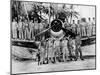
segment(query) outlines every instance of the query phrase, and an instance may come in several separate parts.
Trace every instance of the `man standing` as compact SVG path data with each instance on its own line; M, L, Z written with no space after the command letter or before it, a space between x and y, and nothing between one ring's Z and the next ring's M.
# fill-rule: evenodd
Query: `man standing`
M86 27L87 25L86 20L87 19L83 18L81 20L80 26L81 24L81 36L86 36Z
M78 20L77 23L77 34L81 34L80 25L80 20Z
M16 19L13 19L12 26L12 37L13 39L17 39L17 28L18 26L16 21L14 20Z
M70 24L66 21L65 22L63 25L64 28L69 29L71 28Z
M92 35L95 35L96 31L95 28L96 30L95 18L93 16L92 27Z
M34 24L32 19L29 24L30 32L30 39L32 39L33 41L34 35Z
M19 35L19 39L23 39L23 23L20 18L18 24Z
M59 59L60 53L60 41L57 37L54 42L54 54L55 60L56 62L58 57Z
M82 54L81 48L81 44L82 44L80 35L78 34L76 37L75 41L76 45L76 59L77 61L78 57L80 55L80 59L83 60L84 60ZM79 55L78 55L78 54L79 54Z
M38 53L38 66L40 63L40 65L44 63L45 59L45 52L46 54L45 50L46 51L43 44L43 42L42 40L39 44Z
M87 36L90 37L92 33L92 23L90 18L87 19L89 20L88 23L87 32Z
M69 55L70 60L73 60L73 58L76 62L76 47L75 38L74 37L70 37L68 43Z
M42 29L43 31L44 25L43 23L39 23L39 30L41 33Z
M25 39L29 39L29 25L26 19L25 18L24 26L25 30L24 31L25 35Z
M39 32L42 32L44 27L42 23L39 23ZM41 35L40 38L41 41L43 35Z
M73 20L73 23L71 27L72 27L72 31L76 33L76 27L75 20Z
M69 52L68 51L68 39L67 41L65 37L62 41L61 45L62 47L63 59L64 63L65 62L67 58L68 61ZM65 57L66 57L66 58L65 59Z
M53 62L54 53L53 52L53 42L51 38L50 39L49 37L47 46L48 50L47 48L48 52L47 50L48 54L47 52L48 56L48 61L51 62L49 61Z
M38 20L36 18L34 21L34 35L38 34L39 32L39 27ZM39 41L39 39L40 38L36 37L36 41Z

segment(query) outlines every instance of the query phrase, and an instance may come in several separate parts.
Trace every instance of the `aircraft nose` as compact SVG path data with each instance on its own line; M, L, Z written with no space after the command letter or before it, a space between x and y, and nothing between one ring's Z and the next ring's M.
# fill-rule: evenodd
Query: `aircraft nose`
M51 22L51 26L52 28L51 29L55 32L59 32L62 28L62 24L63 24L61 20L57 19L56 19Z

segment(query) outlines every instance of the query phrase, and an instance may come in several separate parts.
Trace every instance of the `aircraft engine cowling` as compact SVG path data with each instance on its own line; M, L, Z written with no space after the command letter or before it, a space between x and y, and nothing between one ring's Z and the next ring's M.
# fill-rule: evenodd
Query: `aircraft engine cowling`
M61 20L57 19L56 19L52 21L51 24L51 28L50 33L51 31L51 36L55 37L56 38L60 38L64 36L64 33L62 29L63 23Z

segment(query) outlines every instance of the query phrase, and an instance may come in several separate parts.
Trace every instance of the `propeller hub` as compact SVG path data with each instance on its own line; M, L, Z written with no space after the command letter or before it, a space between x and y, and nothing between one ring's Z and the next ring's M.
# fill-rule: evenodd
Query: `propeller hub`
M51 26L52 28L51 29L55 32L59 32L62 28L62 24L63 24L61 20L57 19L56 19L51 22Z

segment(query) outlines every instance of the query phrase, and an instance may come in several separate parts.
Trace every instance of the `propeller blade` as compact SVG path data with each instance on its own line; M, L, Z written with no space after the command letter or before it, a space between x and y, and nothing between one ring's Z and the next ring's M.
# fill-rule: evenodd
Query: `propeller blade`
M35 35L35 37L40 35L44 33L50 29L56 25L54 25L48 28L49 29L44 30L41 32Z
M76 35L76 33L71 31L71 30L63 28L61 29L65 32L65 36L69 36L70 34L70 37L75 37Z

